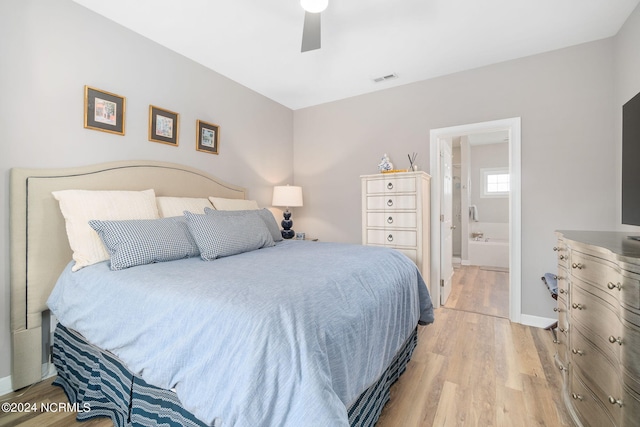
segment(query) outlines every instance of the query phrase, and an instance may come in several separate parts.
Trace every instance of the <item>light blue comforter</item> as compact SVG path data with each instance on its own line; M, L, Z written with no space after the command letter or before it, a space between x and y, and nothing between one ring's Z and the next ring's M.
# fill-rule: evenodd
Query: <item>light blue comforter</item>
M189 259L141 266L111 272L106 261L72 273L68 265L48 300L49 307L62 324L79 332L91 343L116 355L134 372L151 384L166 389L174 388L184 407L206 423L217 426L348 426L346 408L379 377L418 322L432 323L433 311L427 289L414 264L402 254L391 249L320 242L284 241L276 246L212 261Z

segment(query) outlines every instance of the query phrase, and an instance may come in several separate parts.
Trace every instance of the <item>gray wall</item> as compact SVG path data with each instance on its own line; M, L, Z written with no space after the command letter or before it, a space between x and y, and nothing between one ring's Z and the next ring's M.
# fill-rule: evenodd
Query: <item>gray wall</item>
M483 189L483 184L481 172L483 168L509 167L509 150L508 143L501 143L474 145L470 145L470 179L471 183L470 194L470 203L476 205L478 210L478 215L480 222L497 223L509 223L509 197L500 197L484 198L481 196Z
M615 78L615 107L614 111L615 137L615 146L616 160L615 165L616 223L620 230L639 232L639 227L625 226L619 225L621 221L621 187L622 139L622 106L640 91L640 6L638 6L629 18L614 40L615 56L614 60Z
M359 242L361 230L359 174L375 173L379 157L386 152L399 167L406 167L406 153L419 152L417 162L427 171L429 163L429 135L430 129L515 117L522 117L522 314L554 318L553 301L539 279L543 273L556 270L556 260L553 250L556 229L611 229L617 224L614 189L617 184L613 171L616 165L614 146L614 39L607 39L552 52L524 58L295 111L294 116L294 177L305 192L305 206L296 212L299 218L296 228L326 240Z
M145 159L177 162L202 169L232 183L249 188L249 198L257 199L261 206L270 206L273 183L292 183L292 140L293 114L291 110L138 35L68 0L1 0L0 5L0 112L1 130L0 179L2 203L0 218L3 229L0 240L0 380L10 374L8 175L11 167L65 167L128 159ZM83 85L89 85L127 97L126 136L120 136L83 128ZM149 103L180 113L179 147L147 141ZM195 134L196 118L221 125L220 156L195 151Z

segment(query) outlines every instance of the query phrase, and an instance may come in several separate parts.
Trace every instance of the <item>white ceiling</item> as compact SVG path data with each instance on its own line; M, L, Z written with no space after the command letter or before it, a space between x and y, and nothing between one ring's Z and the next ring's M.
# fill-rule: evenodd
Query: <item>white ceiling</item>
M73 0L92 10L294 110L352 96L613 36L638 4L640 0L329 0L329 6L322 14L322 49L300 53L304 12L296 0ZM397 73L397 79L374 83L373 78Z

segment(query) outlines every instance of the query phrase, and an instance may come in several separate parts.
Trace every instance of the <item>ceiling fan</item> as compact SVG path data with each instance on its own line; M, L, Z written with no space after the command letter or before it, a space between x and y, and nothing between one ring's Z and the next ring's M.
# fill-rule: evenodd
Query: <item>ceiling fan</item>
M321 13L328 5L328 0L301 0L301 5L305 11L305 15L303 29L302 43L301 52L305 52L318 49L321 47Z

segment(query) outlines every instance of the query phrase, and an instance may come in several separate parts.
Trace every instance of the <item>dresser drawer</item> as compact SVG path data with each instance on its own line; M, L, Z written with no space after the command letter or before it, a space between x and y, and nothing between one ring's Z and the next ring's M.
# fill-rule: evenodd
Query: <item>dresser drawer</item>
M620 338L620 342L616 341L611 345L620 347L621 357L621 365L625 367L624 371L627 379L627 384L634 389L640 400L640 343L640 317L640 313L634 313L623 309L622 334L620 337L617 336L613 338ZM620 346L619 342L623 343Z
M568 367L569 357L569 333L568 335L569 326L567 314L567 310L565 301L559 298L558 301L558 324L556 338L557 346L557 352L559 360L564 367Z
M557 246L553 248L557 253L559 267L568 268L569 266L569 251L565 243L561 240L559 240Z
M417 208L417 199L415 195L393 195L376 196L367 196L367 210L395 210L399 209L414 210Z
M597 295L606 300L613 305L617 305L621 294L617 288L617 284L623 282L623 277L619 269L611 262L575 251L571 253L571 275L580 279L583 283L591 286Z
M390 177L383 179L368 180L366 184L366 190L367 194L389 193L408 192L416 192L416 177L406 177L390 176Z
M635 309L640 309L640 275L624 270L622 272L620 285L619 283L611 284L607 284L610 291L615 294L616 292L620 294L619 296L621 303Z
M624 388L623 403L625 409L623 415L623 420L622 427L628 427L637 426L640 419L640 397L637 392Z
M397 228L417 228L417 212L396 212L392 211L390 212L367 212L367 227L383 227L388 228L392 227Z
M417 232L412 230L389 230L367 229L367 244L391 246L395 247L397 246L416 247L417 243Z
M588 335L590 340L599 347L607 354L618 361L620 360L620 345L610 343L608 338L612 336L617 337L621 336L622 330L622 322L614 310L616 309L596 296L586 291L579 285L581 281L574 281L572 284L571 315L573 331L575 331L576 325L579 324L583 332Z
M613 421L609 416L602 404L585 385L578 376L574 374L571 377L569 389L569 397L583 426L588 427L614 427L615 425Z
M556 277L557 278L558 292L558 298L562 297L566 299L568 298L569 286L568 273L565 268L560 266L558 269L558 273Z
M621 415L621 407L617 404L612 404L608 401L611 397L615 401L622 399L622 383L620 378L617 374L617 368L619 364L617 360L613 361L603 353L587 339L583 335L586 331L581 330L580 326L574 325L572 332L571 350L574 373L580 375L584 383L600 401L617 425L620 425Z

